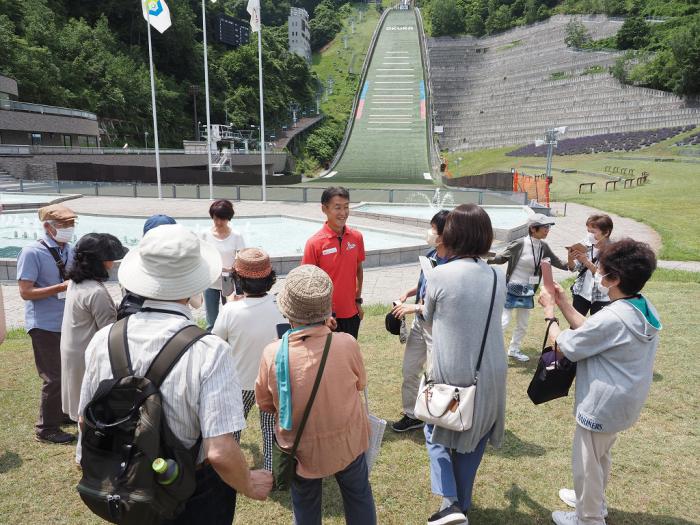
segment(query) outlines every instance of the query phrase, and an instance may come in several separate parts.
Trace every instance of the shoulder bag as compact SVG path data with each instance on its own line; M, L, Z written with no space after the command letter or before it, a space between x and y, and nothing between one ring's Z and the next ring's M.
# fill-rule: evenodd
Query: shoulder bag
M497 284L497 278L495 270L491 268L493 275L493 284L489 310L483 336L473 384L467 387L461 387L444 384L439 384L427 379L427 373L422 377L414 410L415 417L429 424L455 431L464 432L472 428L475 397L480 368L494 305L495 295Z
M567 396L576 374L576 363L569 361L558 349L556 343L552 346L546 347L551 325L556 321L550 320L547 327L544 339L542 353L539 359L536 371L527 390L528 395L534 404L540 404L561 397Z
M284 449L278 443L275 436L272 449L272 464L273 488L278 491L284 491L289 490L296 471L297 462L296 453L302 434L317 393L331 344L332 334L328 334L323 353L312 391L301 421L291 450Z

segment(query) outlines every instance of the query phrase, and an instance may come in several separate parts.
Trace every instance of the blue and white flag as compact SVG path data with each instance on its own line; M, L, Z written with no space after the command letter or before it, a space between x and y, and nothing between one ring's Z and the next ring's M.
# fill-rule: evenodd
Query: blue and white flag
M141 0L143 16L156 30L162 33L168 29L172 25L169 8L164 0Z
M256 32L260 31L261 27L260 8L260 0L248 0L247 11L251 15L250 21L251 31Z

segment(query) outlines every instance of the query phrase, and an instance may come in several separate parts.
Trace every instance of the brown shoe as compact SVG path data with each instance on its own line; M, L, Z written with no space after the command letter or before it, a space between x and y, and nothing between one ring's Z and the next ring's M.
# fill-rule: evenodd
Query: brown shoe
M36 434L35 439L40 442L52 444L68 444L72 442L76 439L75 435L64 432L60 430L51 430Z

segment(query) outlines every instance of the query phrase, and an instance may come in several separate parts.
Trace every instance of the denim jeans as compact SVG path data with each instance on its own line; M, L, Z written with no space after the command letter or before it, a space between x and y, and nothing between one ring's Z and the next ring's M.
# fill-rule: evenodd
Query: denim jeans
M236 491L222 480L211 465L204 465L196 471L196 486L195 493L188 500L184 511L173 520L164 522L163 525L231 525L234 517L236 504Z
M204 299L205 303L207 327L206 328L209 332L213 327L218 316L218 315L222 300L221 295L221 291L213 288L209 288L204 291Z
M483 456L489 435L488 433L482 438L473 452L469 453L460 453L453 449L448 448L442 445L432 443L433 425L425 424L424 431L430 463L431 479L431 488L433 493L445 497L456 497L460 508L464 513L470 509L474 482L477 471Z
M335 477L340 489L342 497L346 523L348 525L376 525L376 511L371 488L368 477L368 470L364 452L359 456L344 469L336 473ZM306 479L295 475L291 489L291 496L293 505L294 521L295 525L322 525L322 479Z

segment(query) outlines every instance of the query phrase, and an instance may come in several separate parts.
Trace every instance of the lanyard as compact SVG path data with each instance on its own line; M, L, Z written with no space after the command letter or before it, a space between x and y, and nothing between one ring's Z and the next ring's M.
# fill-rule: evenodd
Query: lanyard
M538 275L538 269L540 265L541 261L543 257L543 247L540 240L540 249L539 260L537 260L535 253L534 244L531 236L530 234L529 238L531 245L533 256L533 261L535 266L534 268L533 275Z

